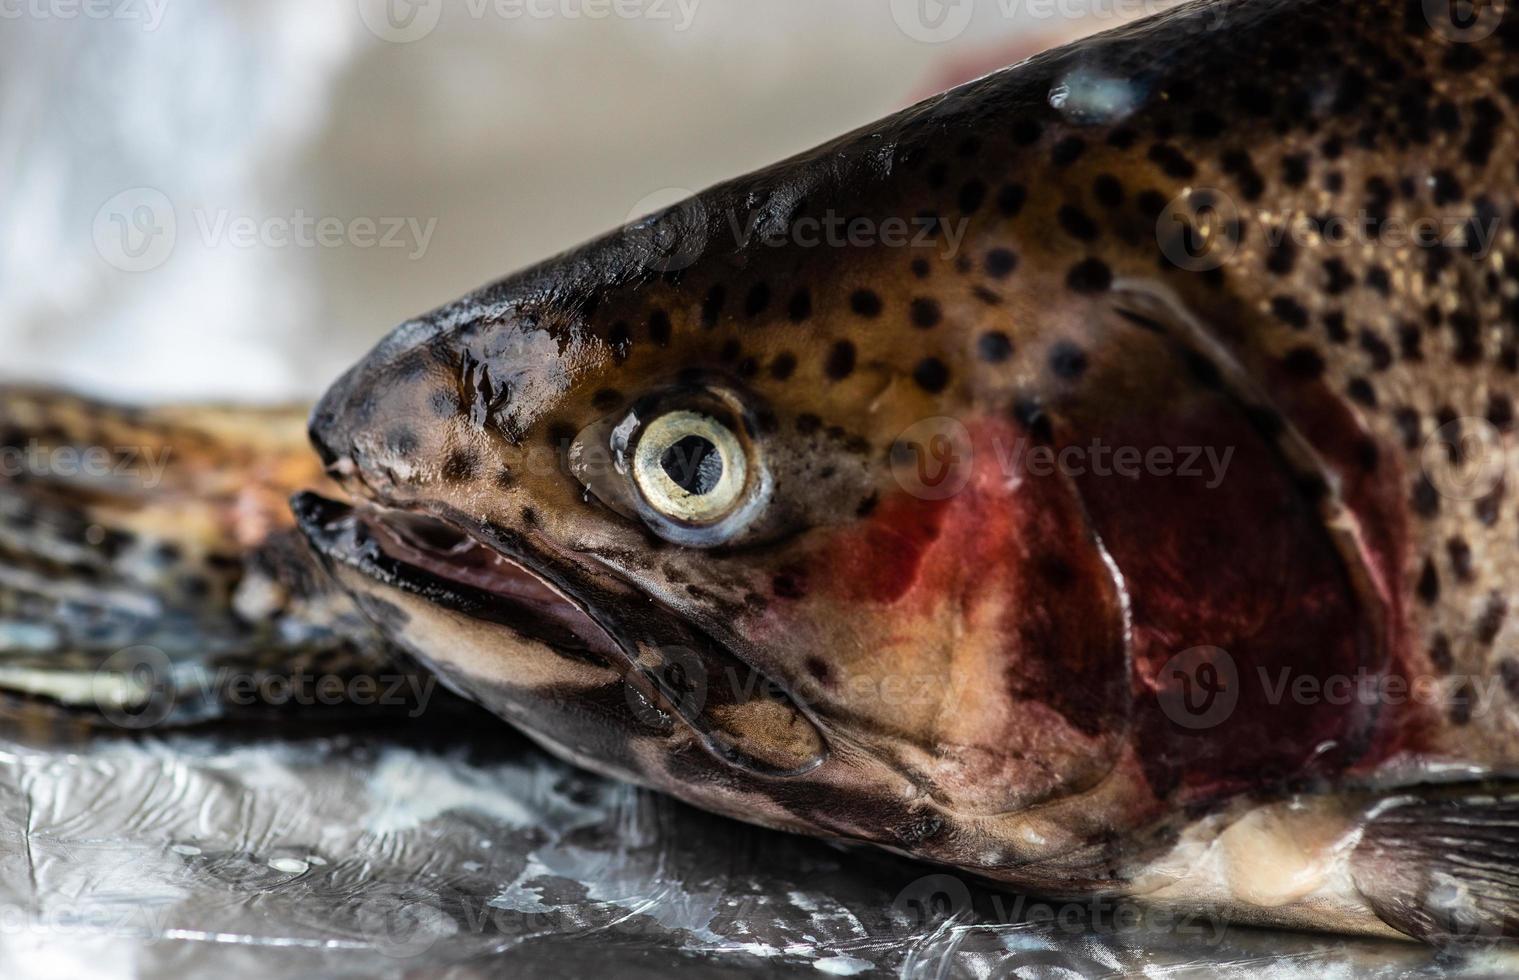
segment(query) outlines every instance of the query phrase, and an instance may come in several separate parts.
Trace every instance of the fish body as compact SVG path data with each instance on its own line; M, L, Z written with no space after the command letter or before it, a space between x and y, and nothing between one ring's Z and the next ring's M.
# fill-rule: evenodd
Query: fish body
M1026 61L769 169L731 182L401 326L332 388L311 416L311 438L336 489L297 495L294 516L327 568L384 636L462 692L572 761L755 823L887 848L1050 894L1129 894L1247 922L1428 938L1508 936L1519 925L1518 662L1512 658L1519 512L1508 491L1519 339L1518 21L1479 6L1474 21L1440 22L1419 3L1226 0L1188 6Z

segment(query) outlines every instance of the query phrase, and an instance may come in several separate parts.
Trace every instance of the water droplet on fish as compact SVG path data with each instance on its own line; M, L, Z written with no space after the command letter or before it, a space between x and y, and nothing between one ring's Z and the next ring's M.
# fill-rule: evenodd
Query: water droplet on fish
M1074 122L1085 124L1112 123L1126 118L1139 106L1140 93L1136 84L1128 80L1105 75L1081 66L1068 72L1051 87L1048 97L1050 106Z
M196 856L202 854L202 850L194 845L186 844L173 844L169 849L175 853L184 856Z
M268 863L269 867L282 873L299 874L306 872L310 866L306 861L294 858L273 858Z

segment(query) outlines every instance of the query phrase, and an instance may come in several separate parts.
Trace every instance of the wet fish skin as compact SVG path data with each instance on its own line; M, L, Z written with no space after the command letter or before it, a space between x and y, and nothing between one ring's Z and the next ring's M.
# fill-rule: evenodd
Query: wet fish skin
M294 515L330 572L386 637L431 664L445 681L574 761L755 823L878 845L1052 894L1127 894L1254 923L1419 937L1497 939L1519 930L1514 784L1519 666L1510 656L1518 515L1501 479L1473 496L1438 465L1453 423L1510 447L1519 342L1519 245L1515 239L1519 23L1454 42L1417 3L1240 0L1192 6L1036 58L667 211L404 325L334 386L311 416L311 439L339 489L311 473ZM655 522L607 451L624 435L683 410L722 420L765 481L733 532L690 534ZM479 586L511 578L465 548L456 580L408 566L387 551L424 514L524 566L605 634L579 646L547 640ZM1388 226L1425 219L1451 231L1438 248L1392 244ZM1323 238L1335 218L1365 215L1375 233L1349 248ZM1350 681L1374 685L1370 699L1325 696ZM330 598L332 584L313 574L294 593ZM1132 474L1115 466L1123 449L1151 462ZM1200 252L1188 226L1214 232Z
M1501 933L1515 925L1510 891L1440 918L1422 885L1377 872L1377 848L1353 842L1423 783L1513 775L1519 669L1507 655L1518 521L1501 482L1476 501L1438 493L1424 448L1444 424L1489 425L1508 446L1519 353L1515 224L1518 23L1455 41L1416 4L1264 0L1193 5L1031 60L676 208L404 325L330 391L313 416L314 442L358 495L447 519L540 573L615 637L625 662L568 666L551 650L339 570L397 638L485 703L573 759L746 819L881 845L1051 892L1119 891L1210 903L1245 921L1429 935L1467 913ZM733 404L773 481L759 518L715 547L681 546L626 513L624 473L542 464L543 456L602 449L616 421L712 397ZM1215 477L1008 469L1006 447L1212 450ZM641 723L625 690L670 667L671 649L689 651L709 696L729 674L772 681L780 694L740 704L666 705L664 728ZM1330 826L1297 892L1272 868L1205 857L1231 833L1279 845ZM928 245L813 247L795 234L842 218L872 230L928 219ZM944 435L962 439L965 488L941 499L907 485ZM1418 832L1435 838L1508 790L1485 782L1459 802L1426 810ZM1425 683L1433 697L1325 698L1333 684ZM1236 692L1229 710L1200 724L1188 714L1202 683ZM1429 247L1392 244L1389 227L1425 219L1449 232ZM1349 247L1322 234L1339 217L1359 215L1370 241ZM1181 234L1213 216L1213 238L1200 253ZM1437 861L1420 880L1460 873ZM885 696L902 682L924 698ZM1476 690L1499 692L1475 712Z

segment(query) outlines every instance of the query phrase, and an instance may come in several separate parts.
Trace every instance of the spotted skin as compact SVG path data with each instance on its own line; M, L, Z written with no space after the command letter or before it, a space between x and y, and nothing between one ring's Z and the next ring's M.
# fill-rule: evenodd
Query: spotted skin
M127 408L44 389L0 386L0 706L0 717L31 737L48 740L73 732L222 719L256 703L226 699L228 685L213 681L224 668L251 685L300 673L345 677L383 662L383 646L346 597L327 580L296 533L286 500L294 488L328 486L304 439L303 410L230 408ZM104 713L94 672L126 673L140 661L163 688L146 687ZM170 678L173 666L203 668L203 675Z
M750 821L882 846L1051 893L1130 893L1259 923L1435 938L1470 921L1504 935L1519 926L1511 853L1519 666L1508 655L1515 510L1500 485L1471 500L1438 485L1426 445L1438 427L1491 425L1507 447L1519 353L1519 243L1515 239L1519 23L1509 17L1479 41L1451 43L1413 2L1226 0L1179 9L1041 56L699 197L403 325L331 389L311 417L311 440L341 491L297 496L296 517L328 568L388 639L431 664L444 680L572 760ZM621 425L692 408L726 421L770 477L752 519L723 541L678 542L639 511L626 473L606 461ZM537 601L578 611L577 641L551 634L480 584L502 581L480 547L538 575ZM1409 684L1435 677L1434 697L1325 698L1283 693L1358 678ZM1390 227L1425 217L1452 229L1436 247L1392 243ZM1094 446L1161 461L1121 475L1098 470ZM436 555L397 536L416 526L453 529ZM1365 216L1372 242L1330 241L1337 218ZM1430 908L1432 883L1462 883L1470 906ZM1434 793L1422 784L1454 774L1485 781ZM1223 693L1227 708L1200 718L1197 695ZM1180 472L1200 458L1214 461L1204 479ZM1037 471L1024 452L1070 463Z
M394 634L481 699L571 757L750 820L873 842L1047 890L1129 889L1244 806L1312 788L1416 781L1453 764L1502 775L1517 762L1519 663L1509 655L1516 513L1502 484L1470 501L1434 486L1426 445L1440 426L1491 425L1509 445L1519 349L1519 244L1515 238L1519 23L1510 18L1484 39L1453 44L1412 3L1254 2L1198 4L1058 50L935 99L812 153L735 182L404 326L334 387L313 417L313 436L328 463L360 497L445 517L548 576L621 644L607 676L538 686L513 684L514 658L444 652L459 624L416 600L378 599ZM598 448L615 419L691 388L737 390L775 483L763 517L720 548L675 547L608 506L605 480L532 461ZM708 677L738 663L793 693L749 719L704 716L607 746L608 683L677 641L701 645ZM1230 456L1211 484L1170 474L1013 473L992 464L1003 447L1097 445L1179 455L1199 446ZM1234 913L1258 921L1419 933L1402 899L1350 897L1244 902L1236 886ZM962 423L970 460L963 490L942 500L906 491L900 474L932 444L912 427L945 416ZM1237 705L1199 730L1167 710L1188 693L1172 658L1195 650L1236 679ZM1280 680L1435 682L1435 696L1339 700L1283 695ZM919 240L816 246L798 234L833 221L847 229L922 228ZM859 679L926 681L918 701L848 694ZM1392 232L1426 218L1443 232L1436 243L1396 241ZM736 762L706 736L718 729L747 746ZM1363 241L1334 238L1343 218L1359 219ZM1366 872L1367 889L1403 886Z

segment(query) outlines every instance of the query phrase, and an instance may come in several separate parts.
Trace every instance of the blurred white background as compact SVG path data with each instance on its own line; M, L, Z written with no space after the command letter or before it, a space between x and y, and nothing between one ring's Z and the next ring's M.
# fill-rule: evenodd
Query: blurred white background
M394 324L695 190L817 144L958 81L1144 10L1143 2L1055 0L0 0L0 374L130 398L310 399Z

